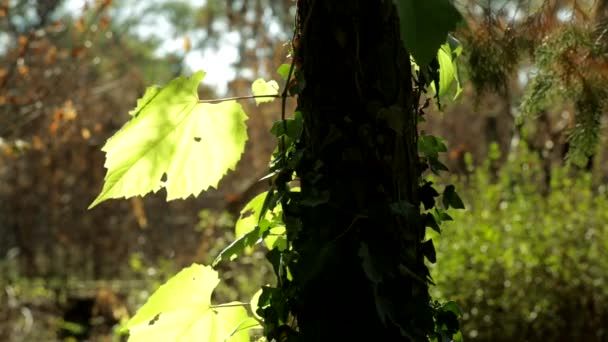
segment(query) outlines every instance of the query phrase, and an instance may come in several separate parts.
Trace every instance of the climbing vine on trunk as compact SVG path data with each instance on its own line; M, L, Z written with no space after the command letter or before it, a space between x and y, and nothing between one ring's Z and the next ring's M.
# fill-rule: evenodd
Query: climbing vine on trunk
M142 195L166 187L169 199L189 197L217 184L222 175L236 164L246 141L244 126L246 115L236 100L253 98L259 103L277 99L283 101L282 118L270 129L279 141L268 170L269 189L247 204L236 224L237 239L220 253L213 265L236 258L246 249L262 243L268 248L267 258L276 273L277 284L263 287L250 303L210 304L209 297L217 282L217 274L210 267L195 265L181 272L156 292L127 325L133 341L146 340L158 332L170 340L191 340L204 335L208 341L248 341L247 330L262 327L267 340L286 341L362 340L417 341L459 339L458 307L452 302L441 304L432 301L427 290L432 281L426 262L436 262L433 241L425 237L427 227L439 231L441 222L451 219L445 210L464 207L453 186L446 186L441 195L432 182L424 179L425 173L448 170L439 160L439 153L447 150L440 138L417 133L430 99L427 90L433 88L437 101L458 81L455 59L461 51L456 40L447 37L462 18L447 0L420 1L364 1L334 2L299 0L290 61L277 70L284 79L282 90L275 81L256 80L252 86L253 96L226 100L199 100L195 89L205 73L198 73L190 79L179 78L163 88L151 87L139 102L129 122L105 145L108 172L103 190L92 206L106 199ZM291 115L285 112L285 99L290 96L298 96L297 110ZM245 315L242 307L250 307L253 318ZM170 299L174 292L179 300Z

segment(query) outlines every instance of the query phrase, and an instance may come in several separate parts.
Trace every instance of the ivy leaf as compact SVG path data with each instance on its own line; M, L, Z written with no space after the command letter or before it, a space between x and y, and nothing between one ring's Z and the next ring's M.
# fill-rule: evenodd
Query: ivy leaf
M423 214L423 215L425 227L429 227L438 233L441 233L441 231L440 227L435 218L431 213L430 213Z
M459 306L453 301L449 301L442 305L441 309L442 311L446 311L454 313L457 317L461 317L462 316L462 312Z
M417 146L420 153L428 158L438 158L440 152L447 152L447 146L443 140L435 136L422 134L419 137Z
M228 246L221 251L212 264L213 267L217 266L221 261L229 260L231 261L235 259L240 255L244 253L247 248L257 244L262 235L262 229L258 224L252 230L239 237Z
M461 199L457 193L456 193L454 185L449 185L447 186L446 186L443 193L443 197L442 201L445 208L447 209L450 207L457 209L465 209L465 207Z
M454 6L447 0L394 0L400 17L400 30L403 41L406 48L414 58L417 64L422 67L427 66L435 56L439 48L446 40L448 32L453 31L463 19L462 16Z
M268 235L264 238L264 242L268 248L268 249L272 249L276 248L280 251L286 250L288 246L286 236L286 230L284 226L276 226L268 230Z
M303 118L301 112L296 111L292 119L281 120L274 123L270 131L276 138L280 137L284 135L294 140L296 140L300 137L303 130Z
M274 95L278 95L279 91L279 86L277 82L273 80L266 82L264 79L260 78L255 80L252 84L252 92L254 96L269 96L267 97L256 97L255 100L258 105L262 103L271 102L275 99Z
M455 49L457 50L452 50L449 43L444 43L437 53L437 57L439 64L439 89L438 96L442 97L446 95L455 81L456 85L456 93L453 98L455 98L463 91L459 80L456 59L462 50L461 46Z
M285 80L287 80L291 66L290 64L283 64L279 66L279 68L275 71ZM294 70L295 72L295 68L294 66ZM293 71L292 72L293 74Z
M217 187L218 182L229 169L234 169L243 152L247 138L245 121L247 117L240 105L234 101L228 101L217 104L199 103L197 88L206 73L199 71L190 78L178 77L162 88L150 87L139 101L136 109L130 112L132 117L114 136L110 138L102 149L106 154L105 166L108 170L101 193L90 206L89 209L110 198L142 196L150 192L156 192L164 187L167 191L167 200L196 196L210 187Z
M127 323L127 328L130 332L129 342L166 341L181 341L242 342L249 341L249 335L242 323L247 322L248 316L244 307L238 303L230 303L223 305L211 305L211 294L219 282L218 273L208 266L195 264L184 269L157 290Z
M239 237L253 230L260 220L260 216L263 205L268 192L264 192L259 194L249 201L241 211L238 219L235 225L235 236Z
M423 204L425 209L428 210L435 206L435 197L439 197L439 194L432 185L432 182L431 182L426 181L419 189L419 193L420 199Z
M264 289L260 288L252 297L250 301L250 307L254 317L260 321L264 320L263 319L257 312L259 307L259 303L260 297Z
M422 253L431 263L435 263L436 261L436 253L434 245L432 239L430 239L422 243Z

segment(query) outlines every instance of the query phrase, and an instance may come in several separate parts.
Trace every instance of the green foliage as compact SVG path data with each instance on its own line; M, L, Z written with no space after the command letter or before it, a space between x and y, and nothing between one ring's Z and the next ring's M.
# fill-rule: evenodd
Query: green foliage
M213 263L213 267L223 260L228 260L232 261L242 254L251 252L251 247L260 242L262 238L267 246L271 249L275 247L282 249L286 248L286 244L284 234L284 225L281 220L282 211L280 204L271 210L264 211L264 204L268 196L268 192L263 192L252 199L242 210L235 226L235 235L237 239L223 250L220 253Z
M229 341L249 341L249 336L247 330L260 325L249 317L243 303L231 303L220 305L211 305L211 293L219 282L218 273L209 267L195 264L183 270L158 289L138 311L136 315L126 324L130 334L129 341L193 341L197 340L222 342Z
M201 70L191 78L179 77L163 88L151 87L139 101L136 109L130 112L132 118L105 145L107 174L102 192L92 204L90 208L109 198L140 196L166 188L168 200L197 195L211 186L215 187L227 170L234 168L243 152L247 138L245 122L247 118L240 105L235 101L227 101L217 104L200 103L198 99L197 88L205 74Z
M444 232L440 237L430 233L437 247L437 258L441 260L441 272L433 272L437 286L432 290L436 299L450 298L464 308L462 324L464 337L471 341L522 341L526 340L603 341L607 338L608 303L608 195L606 186L593 187L590 175L567 167L556 167L552 171L548 195L543 186L544 175L541 162L536 155L521 147L501 172L494 183L489 161L465 179L457 180L467 211L454 212L455 221L444 225Z
M399 13L400 21L401 35L406 48L420 66L425 67L430 64L442 44L445 43L448 32L453 31L463 18L456 8L447 0L429 0L425 1L407 0L394 0Z

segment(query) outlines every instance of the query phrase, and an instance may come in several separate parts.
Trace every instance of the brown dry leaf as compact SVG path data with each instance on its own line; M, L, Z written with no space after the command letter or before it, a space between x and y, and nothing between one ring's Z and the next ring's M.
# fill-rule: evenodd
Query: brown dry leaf
M132 199L131 197L131 202L134 215L141 230L147 228L147 217L145 213L145 210L143 201L141 197L133 197Z
M2 17L6 16L6 10L4 8L0 8L0 17Z
M48 131L50 135L55 136L59 128L59 122L54 120L53 120L49 126Z
M91 133L89 129L87 128L82 128L81 131L81 135L84 140L89 140L91 136Z
M109 27L110 23L110 19L108 16L104 15L102 17L101 15L99 22L99 26L101 30L105 30Z
M15 152L13 147L11 145L4 143L2 144L0 144L0 150L1 150L3 155L9 157L13 157L15 156Z
M24 48L28 41L28 38L26 36L22 35L20 35L18 39L18 41L20 48Z
M34 135L32 138L32 142L31 144L33 149L36 150L41 151L39 150L44 150L45 146L42 140L39 135Z
M74 28L75 28L77 32L83 33L84 32L86 28L84 18L79 18L74 24Z
M100 9L101 7L102 9L111 5L112 4L112 0L101 0L99 1L100 5Z
M57 50L56 46L51 46L47 51L44 58L44 63L48 65L51 64L55 63L57 55Z
M72 56L76 58L79 58L83 56L85 51L85 47L83 46L77 46L79 47L74 47L72 50Z
M191 42L189 37L187 36L183 38L183 49L187 52L191 50Z
M77 113L75 109L71 100L66 100L62 108L63 120L66 121L70 121L74 120L77 116Z
M6 97L7 96L1 95L0 96L0 105L4 105L8 103L8 101Z
M20 75L25 77L26 76L29 74L29 68L24 64L20 64L19 66L18 64L17 70L19 74Z

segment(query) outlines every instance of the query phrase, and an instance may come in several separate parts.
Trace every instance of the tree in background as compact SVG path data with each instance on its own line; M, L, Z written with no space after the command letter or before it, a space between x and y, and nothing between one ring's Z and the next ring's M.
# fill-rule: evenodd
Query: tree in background
M449 163L456 171L466 172L462 161L463 151L470 151L478 162L489 153L488 145L498 141L502 157L495 165L494 170L505 162L520 139L536 151L543 161L548 189L551 167L562 164L565 158L577 164L592 168L597 182L608 174L605 158L607 152L601 142L601 122L605 112L604 92L606 59L605 54L605 5L603 1L470 1L458 2L469 26L454 34L463 42L465 62L462 66L462 78L467 85L460 101L448 106L446 114L441 120L431 117L429 129L445 137L452 146L451 159L460 160L460 166L455 162ZM484 143L478 143L478 131L485 131Z

